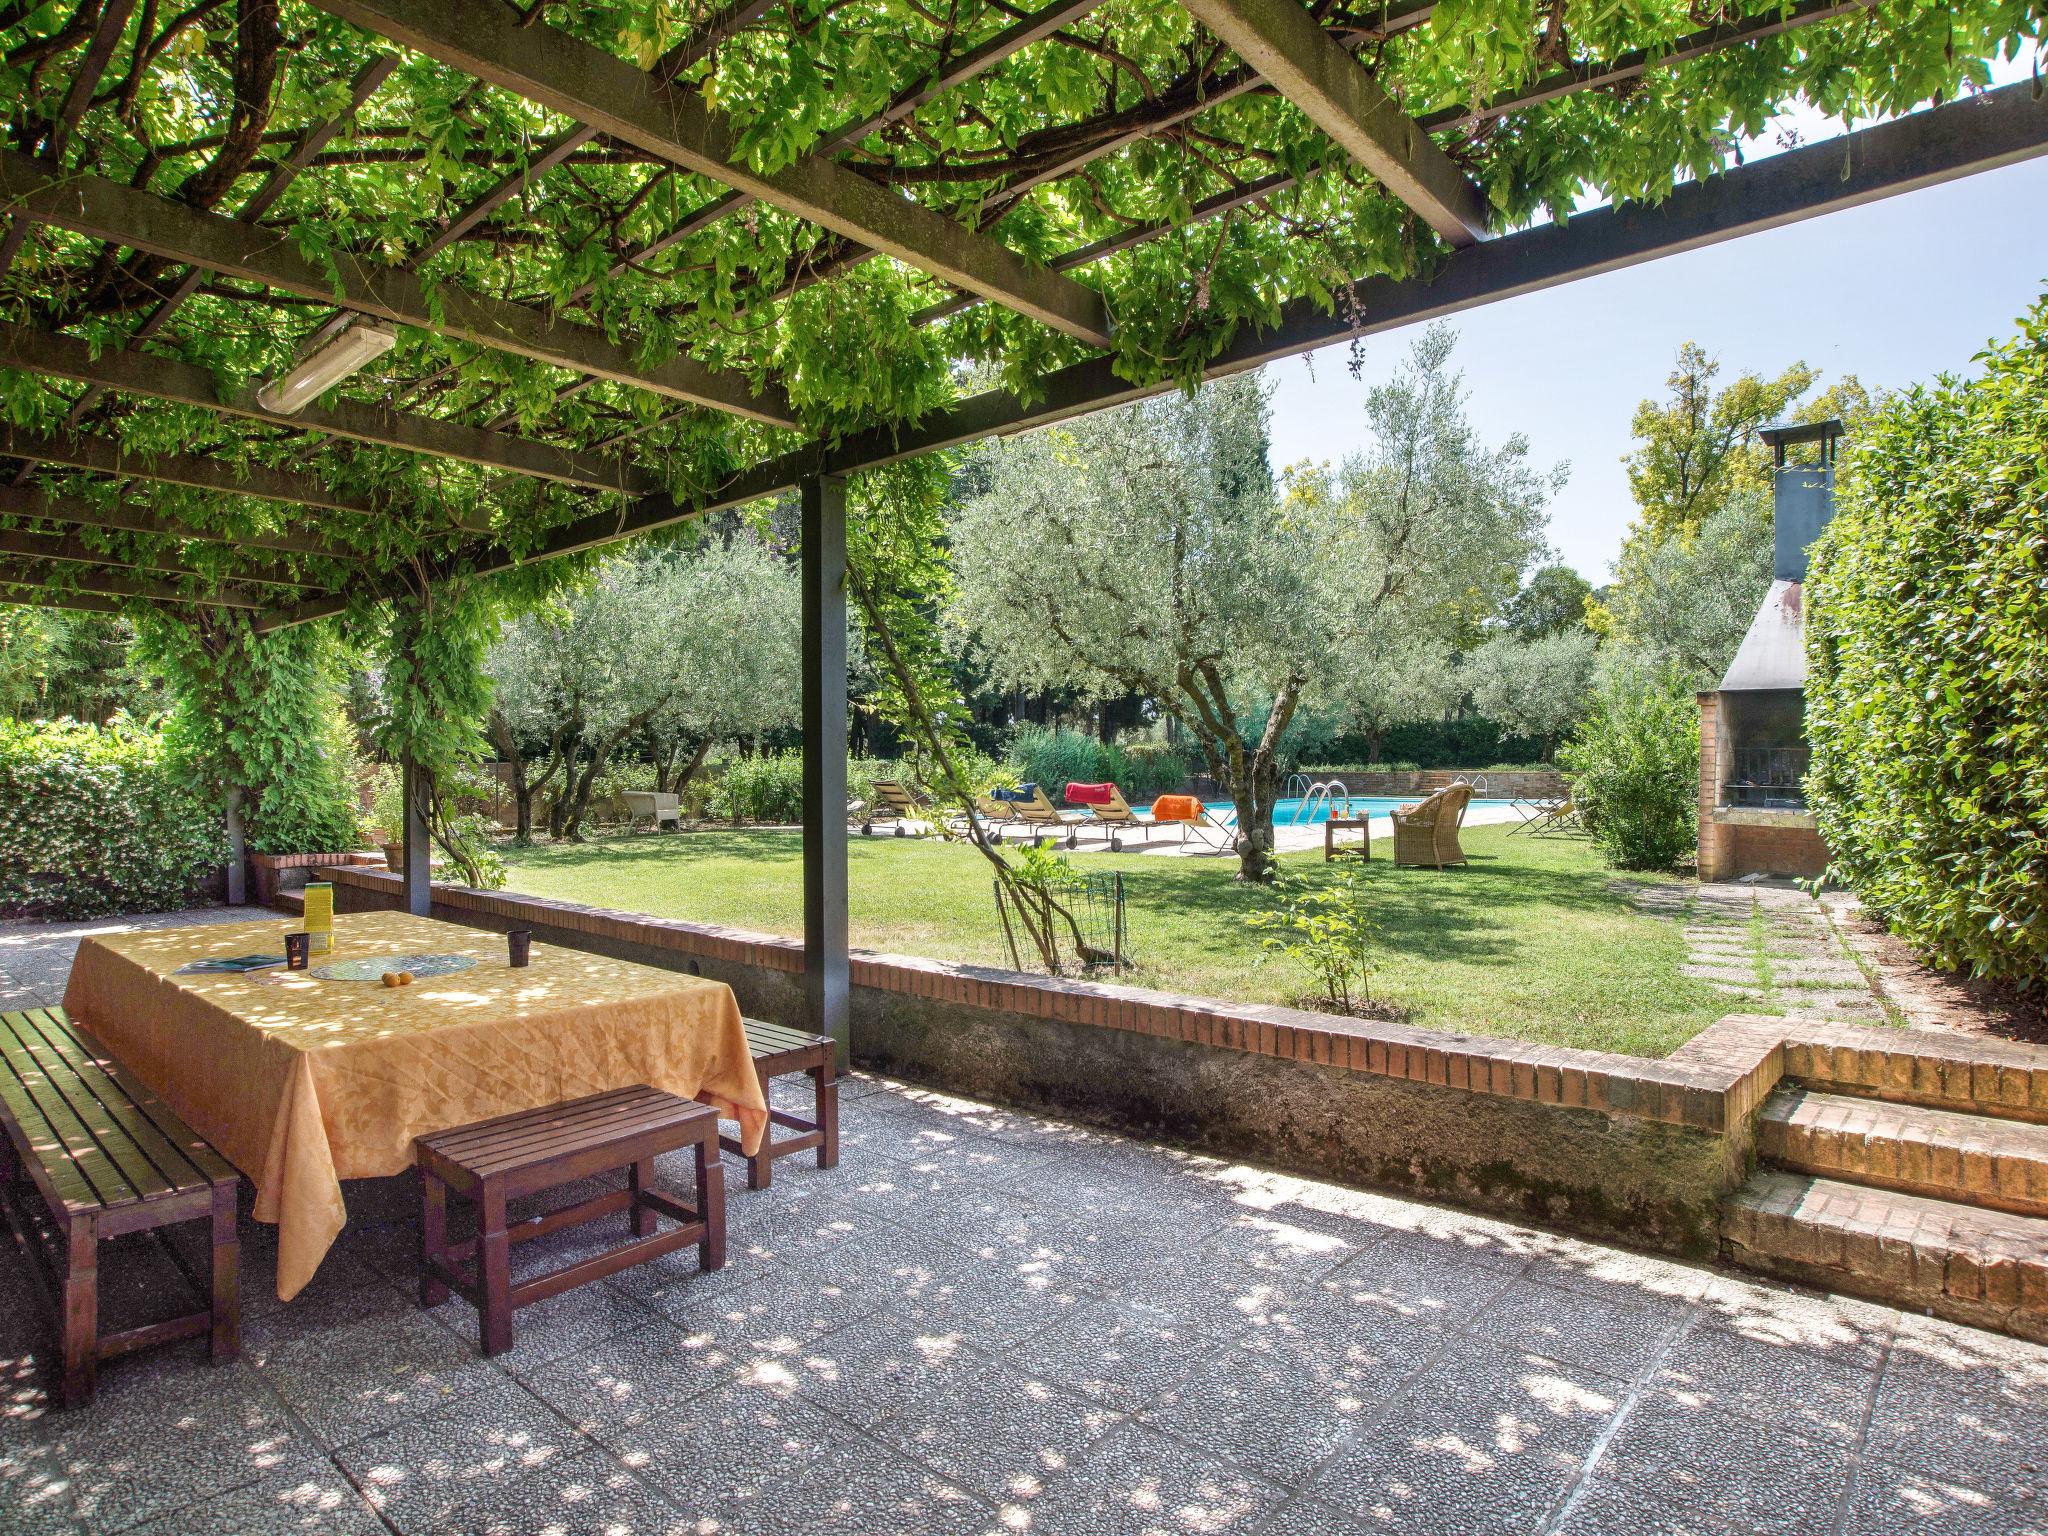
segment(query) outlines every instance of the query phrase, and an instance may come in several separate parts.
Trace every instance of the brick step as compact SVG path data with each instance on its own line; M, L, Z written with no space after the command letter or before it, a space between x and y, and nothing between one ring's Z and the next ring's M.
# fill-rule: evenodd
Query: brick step
M1812 1038L1787 1040L1784 1076L1823 1091L2048 1124L2048 1049L1995 1039L1880 1027L1835 1026Z
M2048 1341L2048 1220L1990 1211L1917 1195L1765 1168L1723 1203L1722 1239L1727 1258L1744 1267L2039 1341Z
M1764 1104L1758 1119L1758 1154L1763 1160L1793 1170L2027 1216L2048 1217L2048 1126L1787 1086Z

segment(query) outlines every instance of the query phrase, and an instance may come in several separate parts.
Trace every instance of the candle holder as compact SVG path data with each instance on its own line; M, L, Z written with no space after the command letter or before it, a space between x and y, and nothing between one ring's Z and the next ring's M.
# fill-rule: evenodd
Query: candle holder
M530 966L532 938L531 929L513 929L507 933L509 965L513 968L525 968Z
M293 971L304 971L308 969L310 959L312 936L308 931L286 933L285 938L286 969Z

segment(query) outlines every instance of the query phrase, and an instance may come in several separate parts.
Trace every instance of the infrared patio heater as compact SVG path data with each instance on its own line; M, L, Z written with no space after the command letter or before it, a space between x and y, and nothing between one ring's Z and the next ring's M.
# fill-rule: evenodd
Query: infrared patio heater
M1805 658L1802 598L1808 549L1832 516L1836 451L1845 428L1838 419L1806 425L1771 427L1758 433L1774 460L1774 580L1717 690L1700 694L1701 754L1698 866L1701 879L1726 880L1752 875L1811 877L1821 874L1829 859L1803 792L1810 754L1804 731ZM1791 463L1791 449L1808 462Z

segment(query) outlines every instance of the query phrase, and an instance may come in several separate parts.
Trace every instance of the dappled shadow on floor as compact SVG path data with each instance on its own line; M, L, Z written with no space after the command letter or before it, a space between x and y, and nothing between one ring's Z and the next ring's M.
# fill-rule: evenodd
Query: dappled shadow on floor
M2021 1531L2037 1501L2048 1351L1953 1326L1410 1201L1160 1148L1037 1115L856 1077L847 1082L842 1167L828 1174L792 1158L765 1192L730 1183L731 1262L703 1275L688 1250L521 1312L513 1352L486 1361L460 1301L423 1312L415 1299L416 1192L409 1178L349 1184L350 1225L304 1295L275 1302L269 1229L244 1222L249 1310L244 1361L216 1370L186 1346L110 1364L96 1408L53 1414L41 1394L47 1352L12 1252L0 1256L0 1528L12 1531L739 1532L1348 1535L1368 1531L1462 1532ZM559 1262L588 1252L589 1231L542 1239L521 1263ZM144 1253L122 1251L128 1295L148 1289Z

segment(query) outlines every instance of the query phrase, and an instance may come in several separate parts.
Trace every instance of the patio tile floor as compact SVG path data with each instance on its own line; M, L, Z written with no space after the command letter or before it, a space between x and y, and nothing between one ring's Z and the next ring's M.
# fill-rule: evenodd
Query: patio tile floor
M487 1362L460 1302L422 1313L412 1295L413 1194L405 1178L350 1187L352 1224L305 1296L277 1305L267 1229L245 1223L246 1356L223 1369L184 1346L110 1364L94 1409L49 1412L41 1374L50 1353L16 1253L0 1252L0 1532L640 1533L1351 1536L1361 1532L1697 1533L1812 1532L1848 1536L2048 1536L2048 1350L1856 1302L1636 1255L1453 1210L1217 1162L862 1076L846 1082L847 1154L835 1173L784 1162L770 1191L749 1192L731 1164L729 1269L699 1278L691 1250L520 1314L515 1351ZM57 1001L77 926L0 925L0 987L15 999ZM106 1258L111 1306L135 1306L167 1278L160 1252L140 1242Z

